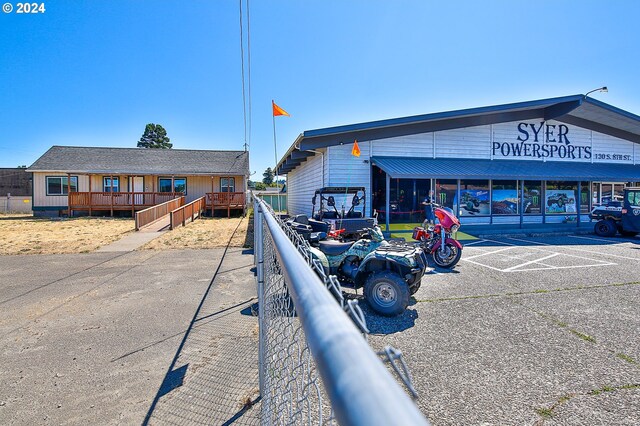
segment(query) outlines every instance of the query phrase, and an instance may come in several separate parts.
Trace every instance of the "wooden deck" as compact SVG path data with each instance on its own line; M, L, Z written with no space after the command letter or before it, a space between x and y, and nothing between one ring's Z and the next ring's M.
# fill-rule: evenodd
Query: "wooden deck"
M147 208L183 196L182 192L78 192L71 192L69 195L69 207L70 213L75 210L88 210L90 214L94 211L111 211L124 210L129 210L133 212Z
M244 192L213 192L206 194L206 208L211 210L213 215L213 210L227 210L228 217L230 217L231 210L235 210L240 209L244 212L246 205L246 197Z
M94 211L110 211L111 215L116 211L131 211L133 216L135 212L184 196L182 192L70 192L68 199L68 205L70 215L75 210L88 211L90 215ZM231 210L242 209L244 212L246 199L244 192L208 192L205 197L207 210L226 210L229 217Z

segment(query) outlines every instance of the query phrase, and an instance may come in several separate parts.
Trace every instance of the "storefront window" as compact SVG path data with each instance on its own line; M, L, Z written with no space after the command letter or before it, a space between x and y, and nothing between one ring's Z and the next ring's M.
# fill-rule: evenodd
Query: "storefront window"
M541 214L542 212L541 208L542 190L542 181L524 181L524 189L523 212L525 214Z
M599 199L600 193L600 183L593 182L592 185L592 205L599 205L600 203L600 197Z
M376 166L372 166L372 208L378 212L378 218L380 222L386 222L386 173L381 169Z
M589 191L591 187L589 182L581 182L580 208L581 213L585 214L590 212L590 196Z
M605 204L605 206L608 202L612 201L612 195L613 185L611 184L604 184L604 182L601 186L601 201L600 199L601 204Z
M615 201L623 201L624 197L624 189L625 185L623 184L614 184L614 192L613 196Z
M518 181L506 181L496 180L492 182L492 194L491 213L494 215L512 215L519 214L519 210L518 208L520 196L520 192L518 189Z
M457 181L452 179L447 180L441 179L436 180L436 203L437 203L445 207L450 207L455 213L456 209L455 207L457 188Z
M548 181L546 184L545 200L546 212L548 214L573 214L577 213L577 182L572 182Z
M460 216L471 216L490 215L489 184L489 180L460 180Z

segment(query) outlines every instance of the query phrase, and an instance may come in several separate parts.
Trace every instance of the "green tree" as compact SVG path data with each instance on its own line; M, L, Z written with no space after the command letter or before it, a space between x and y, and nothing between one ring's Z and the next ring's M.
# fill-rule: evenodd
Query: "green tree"
M266 189L266 185L264 183L260 182L256 182L255 185L255 189L261 191L265 190Z
M268 186L269 186L273 183L274 179L274 174L273 170L269 167L268 167L263 174L263 178L262 182Z
M168 149L172 148L172 144L170 143L170 139L167 135L166 130L162 126L150 123L146 125L145 130L142 136L138 142L137 147L142 148Z

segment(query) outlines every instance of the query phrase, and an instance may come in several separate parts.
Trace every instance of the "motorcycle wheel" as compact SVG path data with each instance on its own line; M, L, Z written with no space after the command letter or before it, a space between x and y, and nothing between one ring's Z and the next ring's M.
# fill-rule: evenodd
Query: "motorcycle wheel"
M365 298L373 310L378 313L385 316L395 316L400 314L405 311L409 303L409 289L405 281L397 274L390 271L382 271L371 274L367 279L364 286L364 292Z
M444 254L442 253L440 248L436 249L432 252L432 257L436 265L443 268L453 268L459 261L461 257L461 250L456 246L452 244L445 244Z
M616 233L616 227L614 222L609 219L601 220L596 223L594 227L594 231L598 236L605 237L613 237Z

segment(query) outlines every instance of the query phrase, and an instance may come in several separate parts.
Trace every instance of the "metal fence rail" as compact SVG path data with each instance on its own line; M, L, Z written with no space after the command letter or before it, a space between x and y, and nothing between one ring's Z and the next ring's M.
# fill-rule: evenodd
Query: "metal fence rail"
M340 302L341 292L335 277L325 277L324 284L312 268L313 262L305 242L291 231L285 231L281 222L266 203L256 198L254 203L255 255L257 268L260 330L259 334L260 386L262 401L262 424L324 424L337 422L342 425L424 425L429 424L408 396L394 379L341 306L353 310L353 304Z

